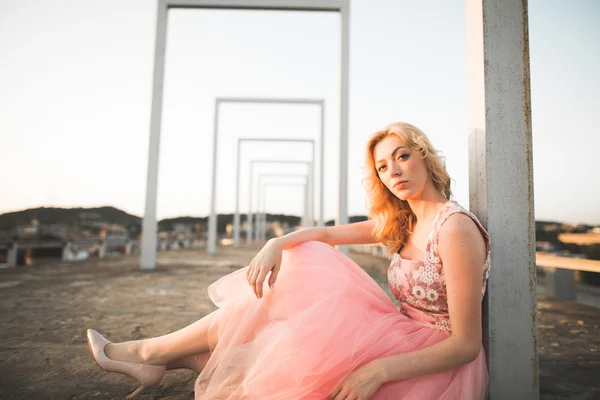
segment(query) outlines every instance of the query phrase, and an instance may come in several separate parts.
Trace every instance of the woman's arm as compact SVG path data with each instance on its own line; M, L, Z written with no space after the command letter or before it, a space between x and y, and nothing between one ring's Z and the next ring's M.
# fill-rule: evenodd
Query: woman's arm
M291 248L304 242L314 240L323 242L332 245L355 244L368 244L373 243L373 238L372 233L375 227L373 219L355 223L336 226L307 228L299 230L271 240L279 248L283 250Z
M263 284L269 272L272 271L269 280L269 286L273 288L280 268L281 259L283 250L291 248L307 241L320 241L331 245L350 244L364 244L373 243L373 238L372 234L374 227L374 221L368 220L361 222L337 226L307 228L296 231L277 238L271 239L266 244L251 262L247 272L247 280L258 298L261 298L263 293Z
M362 382L375 382L380 385L389 381L404 380L416 377L434 374L456 368L475 360L479 353L482 339L481 300L483 266L487 252L483 238L478 228L470 218L463 214L454 214L441 226L439 241L439 253L443 263L452 333L450 337L438 343L419 350L375 360L356 370L336 389L339 394L341 390L359 392L364 387L366 399L369 395L368 390L376 390L380 386ZM335 394L330 398L336 398Z

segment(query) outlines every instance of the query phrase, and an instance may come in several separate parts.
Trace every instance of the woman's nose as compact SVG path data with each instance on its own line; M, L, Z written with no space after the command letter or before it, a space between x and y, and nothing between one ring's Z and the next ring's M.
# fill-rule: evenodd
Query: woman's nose
M396 163L395 162L391 163L390 171L392 176L400 176L402 173L400 166Z

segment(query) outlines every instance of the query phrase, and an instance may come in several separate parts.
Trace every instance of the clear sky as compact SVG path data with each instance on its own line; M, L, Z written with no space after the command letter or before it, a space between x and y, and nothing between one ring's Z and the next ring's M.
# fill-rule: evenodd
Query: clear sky
M0 213L45 205L67 207L112 205L140 216L144 211L157 1L151 0L0 0ZM205 216L209 212L214 100L216 96L322 98L326 101L325 218L334 218L337 201L338 134L339 26L337 13L314 13L213 10L173 10L169 18L159 182L158 218L186 215ZM468 169L464 1L351 0L349 199L349 214L366 214L361 168L365 142L371 133L393 121L407 121L423 129L446 157L456 199L468 207ZM600 3L596 0L529 0L536 219L600 224L599 161L600 57ZM319 112L315 106L225 105L221 111L218 168L217 212L234 212L236 144L239 137L318 138ZM248 210L248 166L251 159L309 160L310 146L295 144L246 144L242 150L242 213ZM269 188L266 204L268 212L302 214L302 187ZM260 173L305 173L303 165L266 165L256 169Z

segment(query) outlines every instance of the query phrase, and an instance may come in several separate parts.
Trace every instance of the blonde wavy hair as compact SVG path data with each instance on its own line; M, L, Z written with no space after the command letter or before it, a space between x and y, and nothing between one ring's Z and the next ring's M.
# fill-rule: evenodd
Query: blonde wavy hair
M375 132L369 140L367 145L364 170L366 174L364 179L364 183L367 193L369 213L369 217L375 221L375 228L373 234L375 240L385 245L388 249L390 255L398 252L401 247L412 232L416 217L410 208L407 202L396 197L383 183L380 179L375 165L374 152L375 146L388 136L393 135L397 136L416 153L419 153L424 160L430 178L436 189L448 200L451 196L451 180L446 170L445 160L434 148L425 134L419 128L407 123L397 122L387 126L385 129Z

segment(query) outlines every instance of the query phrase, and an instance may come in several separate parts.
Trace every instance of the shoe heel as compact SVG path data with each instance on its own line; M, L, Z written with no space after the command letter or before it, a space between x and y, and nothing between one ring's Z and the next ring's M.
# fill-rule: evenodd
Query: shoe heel
M129 400L136 396L138 394L142 392L146 387L143 383L141 386L125 398L127 399L125 400Z

